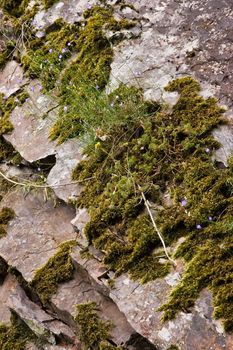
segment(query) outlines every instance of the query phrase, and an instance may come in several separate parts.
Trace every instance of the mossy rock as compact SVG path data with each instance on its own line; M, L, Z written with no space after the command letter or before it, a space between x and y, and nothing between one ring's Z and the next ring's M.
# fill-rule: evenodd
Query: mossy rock
M63 283L72 279L74 270L74 266L70 254L71 248L76 245L76 241L67 241L69 242L62 243L59 248L57 253L52 257L48 261L44 266L37 271L30 285L30 286L38 295L45 306L50 300L52 296L56 293L59 283Z

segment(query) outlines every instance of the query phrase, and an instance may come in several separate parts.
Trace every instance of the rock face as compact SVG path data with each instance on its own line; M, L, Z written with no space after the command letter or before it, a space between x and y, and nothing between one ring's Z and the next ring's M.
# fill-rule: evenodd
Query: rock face
M54 255L60 243L69 240L75 239L76 235L70 222L75 213L70 207L58 202L57 205L52 199L45 202L43 190L39 190L32 192L25 196L21 190L17 190L7 195L1 203L1 206L10 206L16 212L16 217L9 223L7 236L3 237L0 241L0 248L1 256L6 260L8 264L18 269L22 274L26 281L31 281L36 270L44 265L50 257Z
M50 128L55 120L56 114L56 102L50 97L43 95L41 92L42 87L39 81L32 81L27 88L30 98L20 107L16 107L11 114L10 120L15 128L10 135L4 135L5 139L11 143L16 148L23 158L29 162L33 162L46 157L55 153L55 143L49 141L48 137Z
M73 280L59 285L57 292L45 309L37 299L26 294L22 283L10 272L4 271L0 286L0 322L10 326L11 311L16 312L35 334L46 342L39 347L31 343L27 344L26 350L82 350L74 318L77 304L93 301L97 304L99 317L114 324L111 334L111 342L128 350L170 350L174 344L181 350L233 350L233 336L225 334L220 323L212 318L213 306L210 291L204 290L190 313L180 312L176 319L165 323L161 322L162 313L157 310L168 297L172 288L178 283L183 270L181 265L164 278L142 285L131 280L127 274L116 277L103 263L103 253L91 246L84 235L84 229L89 220L88 211L84 208L76 210L68 204L70 200L82 196L83 185L72 181L72 169L84 158L81 145L76 138L59 145L49 140L49 130L58 116L58 97L43 94L40 81L25 78L22 67L15 61L10 61L0 73L0 92L8 97L25 86L30 96L21 107L17 106L9 116L14 128L12 133L4 136L27 162L25 167L10 167L6 164L1 165L1 170L9 177L23 181L34 177L33 163L53 156L57 160L47 176L47 185L32 190L24 187L24 191L18 187L11 188L0 203L0 207L11 207L17 215L7 224L7 235L0 239L0 255L8 266L15 268L24 283L31 282L37 270L45 265L49 258L53 257L61 243L76 239L79 245L72 250L71 256L75 269ZM136 24L127 39L116 45L111 31L106 32L113 45L114 55L111 65L111 76L106 91L111 93L121 82L143 88L145 99L152 99L174 104L178 97L177 93L166 93L164 87L171 79L188 75L194 76L200 81L203 88L202 94L206 97L214 95L228 108L227 117L232 121L233 103L232 75L233 61L232 52L233 0L193 0L189 1L167 0L128 0L124 3L108 0L108 4L115 5L115 16L118 20L125 19L135 20ZM40 7L32 23L39 37L43 37L46 30L58 17L70 23L83 20L83 11L96 4L96 0L66 0L54 3L47 11ZM232 124L215 129L213 133L223 146L212 157L227 167L227 161L233 150L233 128ZM57 196L50 196L49 186Z
M17 91L24 85L29 81L25 78L23 74L24 74L23 70L20 66L16 61L9 61L6 65L4 69L0 73L0 93L4 94L7 98L8 97Z
M56 164L51 170L47 178L47 182L50 187L53 188L55 193L57 197L67 202L71 199L74 199L79 196L82 190L81 184L75 183L72 179L72 171L78 163L78 162L84 158L82 151L82 147L76 139L74 140L70 140L56 147Z

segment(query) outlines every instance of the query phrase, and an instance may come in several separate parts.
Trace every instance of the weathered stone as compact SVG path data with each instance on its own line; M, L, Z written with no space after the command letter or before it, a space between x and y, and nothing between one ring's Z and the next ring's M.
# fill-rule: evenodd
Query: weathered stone
M75 226L76 230L79 232L79 236L78 238L80 243L83 247L87 247L88 245L88 241L84 233L84 229L90 218L88 211L86 208L77 209L75 218L71 221L71 224Z
M1 299L0 308L0 323L3 323L7 325L10 325L10 320L11 314L10 310L8 306L8 300L11 295L15 293L15 291L18 287L18 283L15 277L10 275L8 275L5 279L3 284L1 285L0 286L0 301Z
M17 189L2 200L1 205L10 207L16 212L16 217L8 224L7 235L0 240L0 254L8 263L19 270L27 281L31 281L34 275L36 270L44 265L50 257L54 255L60 243L69 240L75 239L76 235L70 222L74 214L74 210L69 206L57 202L55 207L52 199L45 202L43 190L32 191L25 196L22 190Z
M229 335L224 335L222 330L216 322L212 318L212 313L213 309L211 301L211 296L209 292L203 291L194 308L191 313L186 313L180 312L176 318L163 324L161 320L162 313L157 310L167 299L171 288L165 280L158 280L142 285L132 281L125 275L115 279L114 287L111 291L110 296L120 309L126 315L127 319L134 329L155 344L162 350L166 350L171 345L176 343L181 350L203 350L210 349L214 350L225 349L231 349L233 342L233 337ZM178 277L170 276L173 280Z
M14 311L27 325L38 338L45 339L50 343L56 345L56 337L64 337L70 339L70 341L75 341L75 335L68 326L50 316L44 311L36 304L29 300L24 291L18 284L7 300L7 305L9 309Z
M123 41L114 48L115 55L111 67L111 78L107 91L113 90L120 82L141 87L144 91L145 98L164 101L173 104L177 99L177 94L164 92L164 87L169 81L175 78L187 75L195 76L201 81L203 89L202 93L205 97L210 96L217 96L220 100L220 104L225 105L229 108L228 116L231 121L233 109L232 87L233 76L231 72L233 63L232 52L232 44L229 38L231 31L233 19L233 9L231 0L227 0L220 3L216 0L203 0L200 5L200 0L187 2L172 0L159 0L154 3L149 0L128 0L127 3L131 4L140 13L141 33L140 38ZM216 154L216 159L226 165L226 159L233 151L232 141L233 137L233 129L228 126L219 129L213 133L223 146Z
M39 30L38 35L39 36L43 35L43 30L50 25L56 20L60 18L69 23L73 23L79 21L83 19L82 15L83 11L96 4L97 0L69 0L57 2L51 7L47 10L42 10L37 13L33 21L35 28Z
M56 147L56 164L51 170L47 178L47 182L49 186L53 189L57 197L67 202L71 199L77 198L80 194L82 190L81 184L75 183L72 179L72 172L75 167L84 157L82 153L82 149L80 144L76 139L65 142L61 145Z
M23 70L21 66L15 61L9 61L6 65L4 69L0 72L0 93L4 94L7 98L8 97L19 90L22 86L26 84L28 81L23 75Z
M30 96L29 100L25 102L22 106L16 106L16 107L11 114L10 119L14 127L14 129L10 135L4 135L5 139L10 142L21 155L25 159L29 162L33 162L46 157L55 153L55 143L49 141L48 137L50 128L53 124L57 115L56 108L56 103L53 98L46 96L41 93L41 84L36 80L30 83L27 89Z
M85 270L80 267L76 266L77 272L72 280L59 286L57 293L52 299L52 303L57 314L58 314L59 318L71 325L74 323L73 318L76 313L75 305L86 303L92 301L98 305L98 313L101 318L105 320L112 321L115 326L111 332L112 339L117 345L124 344L131 339L130 338L135 332L126 320L124 314L120 312L116 305L112 301L112 300L103 295L98 291L94 282L88 275Z

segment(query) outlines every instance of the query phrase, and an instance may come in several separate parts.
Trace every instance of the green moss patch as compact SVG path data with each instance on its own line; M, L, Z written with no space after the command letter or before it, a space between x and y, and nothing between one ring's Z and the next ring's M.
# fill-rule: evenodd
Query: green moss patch
M7 98L5 98L3 94L0 94L0 161L8 161L15 165L20 164L22 159L18 152L15 151L12 145L3 139L3 134L7 134L13 130L13 126L9 119L11 113L16 106L20 106L24 103L28 96L26 92L20 90L15 94Z
M12 209L7 207L3 207L0 212L0 238L7 234L6 230L6 226L10 220L11 220L15 217L15 213Z
M208 286L213 292L215 311L215 317L223 319L227 330L231 330L233 320L231 316L232 284L232 208L233 178L231 161L228 168L220 169L211 160L211 155L219 146L211 134L212 129L225 122L223 115L224 111L214 98L201 98L199 84L191 78L185 77L171 82L166 89L170 91L179 91L180 97L170 113L159 106L144 101L140 92L122 86L109 97L114 101L113 110L120 117L112 118L108 128L104 126L108 118L107 112L105 121L100 120L100 128L95 130L95 142L89 144L86 150L88 159L80 163L74 171L73 176L75 180L88 180L83 195L77 200L77 207L88 207L91 218L85 229L88 240L105 253L105 263L118 273L129 272L132 278L145 282L165 275L169 270L170 264L165 260L161 244L148 215L144 211L144 204L142 198L142 191L152 206L158 226L168 247L184 235L187 240L177 248L176 257L184 258L187 263L186 270L182 280L172 293L169 302L163 306L165 320L174 317L179 310L189 311L202 289ZM168 192L172 198L174 204L167 208L162 197Z
M52 257L48 261L44 266L37 271L30 285L36 292L39 296L41 301L45 305L49 302L52 296L56 293L59 283L62 283L71 280L73 276L74 268L70 254L71 248L77 243L74 241L69 241L60 245L58 252Z
M24 14L26 7L28 6L29 0L1 0L1 2L0 6L8 13L12 16L17 17L19 17Z
M6 326L2 324L0 324L0 349L3 350L25 350L28 342L34 342L36 339L35 335L33 334L26 324L21 321L16 315L17 314L12 313L11 320L11 326Z
M84 344L84 349L103 350L109 350L120 349L120 348L112 345L108 340L112 339L109 332L110 332L113 326L110 322L103 321L97 314L98 308L95 302L89 302L89 303L77 305L77 314L75 320L78 326L79 332L79 340Z

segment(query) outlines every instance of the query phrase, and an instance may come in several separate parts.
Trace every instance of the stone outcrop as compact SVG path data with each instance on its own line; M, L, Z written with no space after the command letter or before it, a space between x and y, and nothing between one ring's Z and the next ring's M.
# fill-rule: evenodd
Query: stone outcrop
M128 350L168 350L174 344L181 350L233 350L233 336L224 332L221 323L212 318L213 306L211 292L203 290L191 312L180 312L174 320L162 324L161 319L162 314L158 309L167 299L171 290L178 282L183 272L183 265L179 261L177 268L164 278L143 285L130 279L128 275L115 276L103 263L104 252L96 250L84 237L84 229L90 218L86 208L76 209L68 203L82 195L83 185L72 180L72 170L84 158L81 142L74 138L59 145L49 139L49 130L58 116L58 96L44 95L40 81L25 77L22 67L14 60L8 62L0 74L0 92L7 98L24 87L30 95L22 106L16 106L9 118L15 129L9 134L4 135L5 140L12 144L24 159L20 167L10 167L4 163L0 169L8 177L22 184L10 189L0 203L0 208L11 207L17 215L7 225L7 235L0 239L0 255L6 264L0 286L0 322L9 326L12 310L25 322L35 335L44 340L44 345L28 343L25 350L73 350L82 349L77 325L74 320L77 305L92 301L96 303L98 315L103 321L112 321L111 342ZM201 83L203 96L216 96L228 110L226 114L231 122L233 109L232 98L232 48L233 6L232 1L202 0L183 1L169 0L127 0L123 7L116 1L107 1L115 6L115 18L134 20L136 24L124 41L115 45L113 32L107 31L108 39L113 42L114 56L111 65L111 76L106 91L111 92L121 83L142 88L146 99L160 100L171 105L177 101L178 94L165 92L164 87L171 79L188 75L195 76ZM38 269L42 267L53 257L62 242L76 240L79 245L72 249L71 258L74 265L74 275L70 281L60 284L57 291L45 308L36 295L25 292ZM46 29L58 18L70 23L83 20L83 11L96 4L95 0L68 0L57 2L45 11L41 5L32 23L37 32L37 37L44 37ZM211 157L223 166L227 166L227 161L233 150L233 129L232 124L214 130L213 135L223 146ZM45 160L51 156L56 160L49 172L41 175L36 162ZM22 284L12 271L16 271L24 283ZM27 182L33 179L31 189Z

